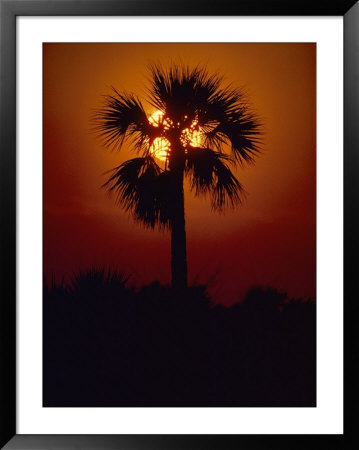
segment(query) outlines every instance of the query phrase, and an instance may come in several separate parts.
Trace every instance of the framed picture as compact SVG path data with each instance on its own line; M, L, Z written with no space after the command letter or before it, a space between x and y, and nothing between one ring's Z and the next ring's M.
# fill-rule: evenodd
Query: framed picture
M1 328L2 332L1 444L8 448L222 448L305 447L352 448L354 437L356 334L354 293L357 215L355 194L358 103L356 47L359 7L355 1L293 4L260 2L214 5L153 1L1 1L1 98L2 262Z

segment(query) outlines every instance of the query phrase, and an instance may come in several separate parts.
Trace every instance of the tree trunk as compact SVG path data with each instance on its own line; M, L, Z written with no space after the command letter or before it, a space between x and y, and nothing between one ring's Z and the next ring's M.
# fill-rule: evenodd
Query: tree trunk
M179 290L187 288L187 268L186 245L185 217L184 208L183 170L181 166L172 169L173 178L172 179L172 196L173 202L172 207L171 230L171 261L172 283L172 288Z

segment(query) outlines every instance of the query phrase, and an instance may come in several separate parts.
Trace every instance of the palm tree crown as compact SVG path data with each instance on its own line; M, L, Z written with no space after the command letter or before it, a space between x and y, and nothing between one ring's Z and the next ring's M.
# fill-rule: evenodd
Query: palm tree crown
M261 126L256 116L248 106L241 91L231 87L222 87L222 78L217 75L209 75L205 68L192 68L173 65L166 71L161 65L152 65L150 69L151 77L146 99L157 111L156 118L147 115L143 105L137 96L113 90L113 94L105 97L105 104L95 115L95 129L103 139L105 145L117 149L127 140L140 155L123 163L112 170L104 186L117 195L117 200L124 208L132 213L135 219L152 228L158 225L172 230L172 281L174 285L174 266L182 265L182 282L176 283L185 286L187 282L187 272L183 191L183 178L188 177L192 191L197 195L206 194L210 196L213 210L222 210L227 206L233 207L241 201L243 188L229 167L253 162L260 149ZM166 142L164 164L160 163L153 150L155 141ZM195 133L198 139L192 139Z

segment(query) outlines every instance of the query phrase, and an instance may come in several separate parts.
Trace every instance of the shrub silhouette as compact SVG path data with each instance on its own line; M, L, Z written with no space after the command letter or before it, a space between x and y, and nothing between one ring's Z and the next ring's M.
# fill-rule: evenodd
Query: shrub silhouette
M103 268L95 268L97 267L84 271L80 271L73 276L70 288L72 292L83 296L90 293L91 297L99 295L103 296L106 294L118 295L122 292L126 291L125 287L130 277L124 274L126 273L115 270Z
M181 294L157 282L134 291L124 273L93 270L78 273L74 278L76 283L53 285L44 290L44 337L43 344L44 406L273 406L316 406L316 341L315 302L289 299L286 294L271 288L255 287L248 292L243 302L227 307L212 304L204 286L192 286Z

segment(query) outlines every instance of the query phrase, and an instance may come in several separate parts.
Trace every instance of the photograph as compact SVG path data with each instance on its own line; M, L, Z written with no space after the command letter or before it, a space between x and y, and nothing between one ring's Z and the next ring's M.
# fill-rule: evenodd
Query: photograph
M316 332L316 230L317 48L315 42L264 43L42 43L43 79L43 269L42 406L52 407L317 407Z

